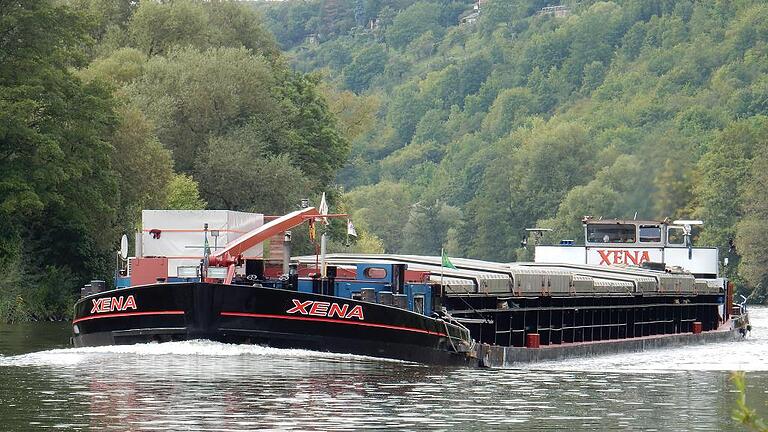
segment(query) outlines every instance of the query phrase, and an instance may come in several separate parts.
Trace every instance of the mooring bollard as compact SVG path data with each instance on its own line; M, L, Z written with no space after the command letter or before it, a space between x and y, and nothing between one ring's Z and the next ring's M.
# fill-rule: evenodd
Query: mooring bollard
M702 331L702 323L700 322L694 322L693 325L693 333L696 334L700 334Z
M529 348L539 348L540 346L540 335L537 333L530 333L526 335L526 347Z

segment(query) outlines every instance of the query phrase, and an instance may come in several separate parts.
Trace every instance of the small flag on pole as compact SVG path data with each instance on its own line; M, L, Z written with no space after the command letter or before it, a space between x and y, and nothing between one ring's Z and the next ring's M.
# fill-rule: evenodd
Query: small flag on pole
M312 241L314 241L316 237L316 234L315 221L311 219L309 221L309 239Z
M349 236L353 236L357 237L356 229L355 228L351 220L352 219L348 219L347 224L347 235Z
M328 204L327 204L325 192L323 192L320 204L318 209L321 215L327 215L329 211ZM322 220L325 225L326 225L330 224L327 218L323 218L319 219Z
M441 249L441 253L442 257L441 267L449 268L452 269L456 269L456 268L445 253L444 249Z

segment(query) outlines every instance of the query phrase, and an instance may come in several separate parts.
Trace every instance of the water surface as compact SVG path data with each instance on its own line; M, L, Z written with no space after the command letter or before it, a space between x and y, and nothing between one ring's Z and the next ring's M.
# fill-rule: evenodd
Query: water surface
M3 430L34 430L54 427L64 430L360 430L404 429L413 430L740 430L730 417L735 398L729 379L731 370L748 370L748 400L763 416L768 416L764 401L768 400L768 309L753 308L753 334L745 341L535 364L520 369L490 370L434 367L354 356L195 341L98 348L67 348L69 326L51 323L0 327L0 417Z

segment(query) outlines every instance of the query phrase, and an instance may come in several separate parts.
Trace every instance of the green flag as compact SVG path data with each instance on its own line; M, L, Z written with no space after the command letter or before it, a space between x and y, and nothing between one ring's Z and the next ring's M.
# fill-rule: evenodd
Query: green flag
M444 249L441 250L442 257L442 261L441 266L444 267L452 269L456 269L456 268L445 253Z

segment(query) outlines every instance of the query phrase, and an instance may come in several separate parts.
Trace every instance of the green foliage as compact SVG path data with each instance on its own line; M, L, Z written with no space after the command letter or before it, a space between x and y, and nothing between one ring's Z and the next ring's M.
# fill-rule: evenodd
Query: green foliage
M761 432L768 431L768 426L762 418L757 416L756 411L747 404L746 395L747 388L746 383L746 374L743 372L734 372L731 376L731 380L738 394L735 408L733 410L732 418L743 425L750 431Z
M79 71L79 75L84 81L89 82L97 79L108 82L116 87L122 86L129 83L138 77L142 75L147 58L143 53L133 48L122 48L114 51L108 57L96 59L85 68Z
M349 143L337 129L336 119L329 110L323 95L318 89L318 77L308 76L294 74L283 77L282 84L276 88L281 105L281 110L274 114L280 117L282 130L278 132L289 140L283 145L276 136L270 143L270 150L273 154L288 153L302 171L312 181L316 191L323 186L330 184L334 177L335 171L343 166L349 153L350 147ZM264 121L255 116L258 121Z
M264 12L267 18L266 27L272 33L283 48L287 48L301 44L309 33L317 33L319 24L313 24L319 21L319 1L289 1L276 7L268 3Z
M247 211L258 211L279 214L285 213L292 209L306 194L308 183L300 169L293 166L288 155L266 156L266 144L260 141L260 136L252 131L246 130L224 137L212 138L196 162L196 177L200 182L201 193L211 208Z
M131 17L127 27L130 44L144 53L149 57L169 54L174 48L191 46L201 49L217 47L243 47L253 52L262 54L268 57L278 56L277 46L272 36L265 31L260 24L261 18L253 9L244 4L233 2L211 2L207 3L191 0L176 1L163 3L148 0L140 2L138 7Z
M174 174L166 188L166 192L167 200L163 208L177 210L201 210L206 208L207 204L200 196L198 184L192 177L184 174Z
M204 2L191 0L168 2L105 2L101 0L72 0L72 9L50 0L0 4L0 50L0 217L4 222L0 232L0 320L11 321L27 319L62 319L69 316L78 285L91 278L111 279L114 242L119 232L135 228L142 208L200 209L207 206L200 193L214 206L271 213L291 209L300 198L328 187L350 150L344 134L354 137L370 128L370 120L354 121L349 112L364 113L371 109L353 99L352 108L344 107L346 130L341 133L318 85L318 79L288 71L274 41L261 25L261 16L252 5L234 2Z
M342 90L338 91L331 87L326 85L321 85L320 89L324 97L327 102L329 111L337 121L337 128L346 139L348 141L352 141L370 131L374 124L376 114L380 107L381 101L379 96L375 94L371 95L359 96L351 92Z
M403 220L407 218L411 207L410 198L404 186L400 184L389 182L383 182L373 186L361 187L348 194L349 206L355 210L352 214L352 218L356 223L356 227L375 233L384 243L386 252L399 251L403 242L402 229Z
M111 142L115 150L112 162L120 178L120 204L118 222L125 230L132 231L140 219L141 209L161 208L167 199L167 188L173 174L171 153L160 143L154 133L154 128L139 109L129 106L119 108L120 123L114 131Z
M396 48L403 48L421 35L427 32L431 32L434 34L442 34L443 28L440 24L440 8L438 4L424 1L420 1L413 4L398 14L395 18L393 23L387 30L386 35L386 39L389 44Z
M756 288L756 290L768 288L768 259L765 252L768 248L768 236L765 229L765 223L768 219L768 197L765 192L768 188L768 142L762 140L757 154L752 161L751 175L746 182L744 190L744 202L743 206L744 216L736 225L736 234L735 239L741 259L738 269L740 276L744 278L748 285Z
M768 118L761 116L731 123L715 138L709 151L700 159L698 169L701 180L694 188L699 201L697 215L714 226L702 233L702 240L711 244L726 244L728 238L733 238L736 223L744 214L742 209L745 203L742 198L745 186L749 178L752 161L756 149L764 147L768 139Z
M27 276L22 266L18 255L13 255L10 259L6 258L0 266L0 322L11 323L26 320L32 315L29 309L29 305L24 296L26 295L25 289L28 288L24 282Z
M196 155L206 142L210 135L222 135L231 128L242 125L251 117L261 118L264 123L281 121L276 116L278 102L273 94L276 82L271 66L263 57L254 56L244 48L228 48L212 49L202 52L192 48L187 48L172 52L168 57L153 57L145 64L145 72L127 87L130 97L155 125L159 140L173 152L176 168L183 172L190 172Z
M113 146L108 142L117 122L110 93L98 82L84 84L70 72L70 67L81 64L84 48L89 40L85 18L67 8L41 1L4 4L0 18L0 34L15 34L0 41L0 173L0 218L4 221L0 241L0 266L33 281L40 281L36 288L50 290L45 293L39 292L34 305L30 303L30 296L23 292L20 298L11 288L9 297L2 300L5 304L14 304L6 319L18 319L23 315L41 318L64 316L61 308L50 306L58 299L67 298L76 285L70 285L74 280L92 276L104 276L115 231L115 216L118 203L117 174L112 168Z
M369 85L373 78L382 73L387 62L387 54L384 48L380 44L375 44L367 48L362 50L353 58L351 63L343 69L344 78L347 88L358 93L368 88Z
M401 249L406 253L429 255L437 255L449 240L448 232L451 228L455 229L460 226L462 218L461 209L437 201L427 205L417 203L412 206L408 216L408 220L403 228L405 238Z
M294 49L295 64L303 70L325 69L330 85L348 85L358 78L366 83L355 88L362 95L380 95L382 103L371 133L358 135L352 143L352 158L338 176L358 205L355 216L375 219L371 230L381 236L387 251L425 251L450 244L452 254L492 259L531 258L517 251L523 228L542 224L555 229L551 239L579 238L581 216L660 218L702 218L706 223L697 243L725 248L729 239L736 239L736 253L731 255L727 275L743 287L765 286L764 240L757 230L768 223L762 207L764 159L768 56L768 6L758 1L613 1L570 3L570 14L563 18L539 12L552 2L490 0L481 5L478 22L460 26L458 16L472 13L471 2L381 1L368 1L365 15L379 17L379 29L324 38L319 45ZM387 62L374 79L365 69L359 76L344 67L375 44L387 53ZM373 190L403 193L402 203L369 197ZM380 214L398 218L400 232L408 232L407 242L394 234L395 227L380 220ZM437 202L456 210L449 223L439 222ZM413 237L419 232L429 232L430 240ZM270 8L297 7L273 3Z

